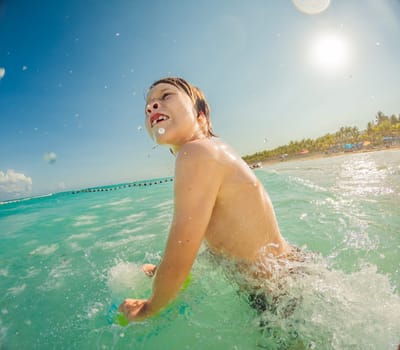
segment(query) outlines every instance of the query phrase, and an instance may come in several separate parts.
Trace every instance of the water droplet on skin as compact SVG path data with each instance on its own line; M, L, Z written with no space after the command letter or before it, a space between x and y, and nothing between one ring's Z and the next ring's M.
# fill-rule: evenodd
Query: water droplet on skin
M158 130L158 134L162 135L163 134L165 133L165 129L163 128L159 128Z

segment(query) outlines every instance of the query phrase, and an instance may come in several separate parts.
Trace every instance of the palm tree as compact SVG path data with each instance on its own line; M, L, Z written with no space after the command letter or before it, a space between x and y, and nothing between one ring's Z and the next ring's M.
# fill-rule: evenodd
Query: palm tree
M379 111L378 110L376 117L376 124L379 125L385 121L390 119L383 113L384 112Z
M324 151L324 152L338 146L342 146L346 143L355 143L361 141L370 141L376 145L382 144L382 138L385 136L392 136L396 135L400 136L400 114L397 116L393 114L390 118L380 111L378 111L375 120L376 121L368 122L366 130L361 131L356 127L341 127L338 131L333 134L327 134L314 140L309 138L298 141L290 141L289 144L283 145L271 150L267 150L243 157L244 160L250 164L266 160L280 157L283 154L295 155L305 149L309 150L311 152Z

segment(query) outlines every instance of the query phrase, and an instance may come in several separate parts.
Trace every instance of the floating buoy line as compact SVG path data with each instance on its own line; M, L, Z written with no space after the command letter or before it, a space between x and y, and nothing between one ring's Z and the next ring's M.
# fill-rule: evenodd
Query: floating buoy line
M91 192L103 192L112 191L129 188L136 187L147 187L151 186L165 183L174 181L173 180L172 176L167 178L157 179L141 181L121 184L108 186L105 186L89 188L78 190L71 191L68 193L72 194L75 194Z

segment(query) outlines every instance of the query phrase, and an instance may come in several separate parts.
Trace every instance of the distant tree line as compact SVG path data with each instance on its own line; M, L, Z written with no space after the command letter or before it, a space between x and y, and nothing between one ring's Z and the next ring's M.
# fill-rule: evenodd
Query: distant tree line
M341 127L336 133L329 133L316 139L303 139L300 141L290 141L289 144L283 145L271 150L266 150L258 152L254 154L244 156L243 158L249 165L268 160L277 159L282 159L299 155L303 152L315 153L316 152L330 153L342 151L346 144L355 144L361 146L367 143L369 147L380 147L389 139L395 139L399 140L400 136L400 114L397 116L393 114L389 117L382 112L378 111L374 121L368 122L366 130L361 131L356 127Z

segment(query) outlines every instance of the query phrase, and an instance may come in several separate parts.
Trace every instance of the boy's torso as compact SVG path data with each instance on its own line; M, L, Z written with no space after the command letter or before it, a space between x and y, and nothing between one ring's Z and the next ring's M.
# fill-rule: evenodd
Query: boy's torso
M266 254L280 255L288 251L288 247L280 234L273 208L269 198L262 185L253 172L241 158L235 154L231 148L219 140L208 139L209 147L213 147L213 159L220 164L221 182L209 224L205 235L209 248L216 253L223 254L235 259L253 261L258 258L262 249Z

